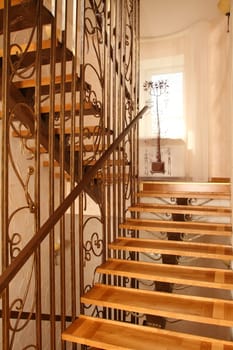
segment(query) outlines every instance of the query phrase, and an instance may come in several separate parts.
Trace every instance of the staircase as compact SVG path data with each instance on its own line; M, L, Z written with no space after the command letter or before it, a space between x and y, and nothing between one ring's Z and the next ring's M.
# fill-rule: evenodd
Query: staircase
M13 78L9 85L9 108L14 111L9 118L12 130L11 136L20 138L26 151L33 157L36 153L35 141L37 136L34 123L36 110L39 109L39 115L40 133L39 137L41 161L44 167L61 169L53 174L55 178L62 178L71 181L70 173L72 172L70 161L72 152L71 145L72 138L74 143L73 164L75 168L74 181L79 182L78 165L82 159L83 165L83 173L93 166L107 148L113 141L113 129L103 126L103 114L96 98L90 99L94 93L92 85L80 79L80 73L71 74L66 72L71 70L72 60L75 59L72 50L64 43L59 29L57 29L55 43L43 33L41 47L38 47L36 41L20 44L13 44L10 53L10 63L15 70L12 74ZM10 17L10 29L12 33L18 32L20 37L21 30L31 30L35 24L34 18L38 17L38 2L34 0L13 0L11 4ZM91 189L88 185L85 192L99 204L100 200L99 194L102 181L112 183L113 175L111 171L107 174L100 170L93 181ZM23 70L27 71L36 61L39 50L40 68L42 72L41 76L40 87L38 87L35 74L32 78L19 78L17 72ZM121 149L116 160L108 160L108 167L126 167L130 164L126 157L125 149ZM53 14L42 4L41 9L41 26L53 26ZM54 86L52 90L49 72L52 64L51 57L54 53L55 65L61 68L55 68ZM3 21L4 1L0 1L0 15L2 26L0 30L1 35L3 31ZM49 159L49 143L54 143L53 159ZM39 89L40 100L36 106L35 96ZM74 107L69 94L75 94L74 100L77 100ZM73 130L71 124L72 114L73 112L75 126ZM3 50L0 50L0 58L3 62ZM53 117L53 126L49 130L49 124ZM55 103L51 105L51 97L52 93ZM82 114L83 120L80 128L80 120ZM0 111L0 117L2 117L2 111ZM53 137L54 132L54 140L50 141ZM61 165L63 157L63 165Z
M112 211L115 216L115 225L110 224L113 232L117 226L117 218L124 215L126 197L130 201L134 196L137 183L138 121L144 113L138 113L138 31L139 1L115 1L71 0L67 1L39 0L0 0L0 114L2 135L1 192L2 203L1 212L3 220L1 236L0 286L1 294L0 319L1 323L0 346L3 350L16 349L64 350L68 347L59 335L80 312L80 291L86 288L86 267L92 254L101 262L105 253L104 236ZM84 213L90 201L98 209L98 229L95 214L87 220ZM95 233L89 238L88 224L95 221ZM109 198L114 194L118 206L109 205ZM96 245L96 235L99 240Z
M79 302L74 285L83 290L86 284L75 276L75 244L79 240L79 264L85 264L82 253L84 244L90 246L90 241L82 240L85 235L81 230L86 225L79 221L78 234L74 229L74 217L71 224L73 231L70 240L70 256L74 265L65 265L67 258L64 218L61 213L59 225L61 242L60 255L61 268L56 264L55 236L53 231L49 238L49 255L45 256L49 266L49 298L41 298L44 280L42 239L37 245L33 270L36 285L31 293L35 298L32 309L25 308L31 295L25 292L23 298L13 284L5 286L2 305L3 342L4 350L19 344L15 334L20 331L19 322L26 319L25 325L36 319L36 339L30 339L30 346L26 343L21 347L43 349L42 339L50 332L50 349L66 349L66 341L101 349L201 349L226 350L233 349L231 335L233 307L230 294L233 286L233 275L229 265L232 259L231 234L230 183L156 183L144 182L138 195L138 203L127 208L127 219L120 224L118 237L109 243L106 261L97 267L94 277L100 280L82 296L82 316L77 311ZM15 33L35 26L40 40L5 46L9 51L8 62L4 50L0 50L2 80L0 92L7 98L1 115L6 127L4 143L7 150L9 135L21 140L26 150L36 158L34 169L48 171L50 184L58 175L60 180L60 201L64 200L64 181L71 180L71 188L90 169L132 118L133 104L137 105L136 76L137 66L122 49L126 49L130 38L126 30L129 26L125 19L126 29L116 29L113 19L109 17L120 13L119 7L109 12L92 0L87 3L87 12L92 11L87 21L86 36L97 31L97 42L105 48L93 48L96 54L101 53L97 60L100 70L97 74L102 85L98 86L104 101L111 91L111 100L101 106L90 81L86 82L81 65L89 65L88 60L78 64L78 72L66 72L76 58L54 23L54 16L39 0L11 0L9 23L9 42ZM130 188L131 201L134 196L134 182L137 177L136 156L131 148L136 142L132 135L116 151L114 155L83 190L100 206L102 217L111 216L113 210L116 217L123 217L124 203L120 206L126 187ZM40 199L40 185L36 177L33 196L28 189L30 175L25 179L20 179L26 202L8 212L8 202L4 206L5 234L2 247L6 252L2 268L6 271L25 244L17 232L10 242L11 234L8 230L14 214L27 207L34 216L33 226L40 230L40 217L44 204ZM8 193L9 164L6 156L3 169L6 186L2 188L4 201L16 193ZM67 266L73 269L72 298L64 300L68 290L65 273ZM5 5L7 1L0 0L0 35L4 33ZM42 27L47 25L53 28L53 38L47 38L42 35ZM62 333L63 342L57 346L56 336L78 315L77 320ZM20 79L17 73L26 72L36 65L35 75ZM102 70L105 65L106 74L111 72L114 85L109 86L109 76L105 80ZM51 195L48 216L52 216L55 205ZM110 207L110 196L114 196L115 206ZM65 98L66 94L73 94L73 101ZM42 303L50 301L50 310ZM94 16L95 27L89 28ZM12 319L17 319L16 326L12 327ZM125 156L129 147L130 160ZM25 298L25 305L17 304ZM56 281L57 274L61 280L60 284ZM127 172L127 166L132 166L131 171ZM42 321L50 326L42 327ZM110 45L115 39L115 48ZM129 1L130 10L134 2ZM102 185L108 185L106 192ZM122 45L127 36L127 44ZM36 251L32 249L28 257ZM58 63L60 69L54 69ZM123 112L127 105L127 113Z
M233 286L233 273L230 268L233 257L231 237L230 183L143 182L138 193L138 203L128 208L129 217L120 226L121 232L117 238L108 245L109 257L102 265L97 267L95 279L99 281L81 297L86 314L81 315L62 335L62 339L71 342L83 344L100 349L185 349L221 349L228 350L233 349L233 342L231 342L231 330L233 326L233 302L230 297Z

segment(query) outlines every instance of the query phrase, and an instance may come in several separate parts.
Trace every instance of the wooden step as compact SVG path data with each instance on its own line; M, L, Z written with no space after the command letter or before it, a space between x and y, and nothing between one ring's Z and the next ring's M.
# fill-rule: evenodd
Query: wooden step
M178 198L199 199L230 199L231 197L229 192L221 193L215 192L211 193L207 192L174 192L172 191L162 192L142 191L141 191L137 193L137 197L144 198Z
M24 79L26 80L16 81L14 82L15 86L20 89L24 90L24 91L32 89L34 90L36 85L36 80L34 79ZM50 91L51 78L49 77L43 77L41 81L41 95L48 95ZM73 77L71 74L67 74L64 79L65 91L67 92L71 91L72 87L72 81ZM61 89L62 77L60 76L56 76L55 79L55 91L56 93L60 93ZM76 80L75 82L77 91L80 90L80 79L76 74ZM85 83L85 89L89 90L91 88L90 84Z
M102 130L103 129L97 126L90 126L85 128L84 129L84 135L86 136L90 136L97 135L101 134ZM34 138L34 135L31 134L30 131L26 130L20 130L19 132L13 131L12 134L13 137L17 137ZM67 135L71 134L71 128L66 128L65 130L65 134ZM80 128L78 127L76 127L75 132L76 136L80 134ZM55 128L55 134L61 134L61 132L60 128ZM103 132L107 134L111 134L113 132L106 129L104 129Z
M36 42L32 42L28 47L26 46L29 44L21 44L20 47L22 51L23 52L27 49L27 54L30 54L32 52L36 52L37 46ZM51 40L49 39L42 41L42 51L43 49L45 50L50 48L51 46ZM11 49L11 56L18 56L21 52L18 46L13 46ZM0 52L0 57L3 57L3 50L1 47ZM16 85L18 84L17 82Z
M101 349L122 350L144 350L150 349L165 350L172 350L176 349L183 350L233 350L233 343L231 342L204 337L196 336L183 333L178 333L153 327L134 325L133 324L107 320L85 316L80 316L69 328L62 333L62 339L68 341L94 347Z
M39 149L40 154L43 154L48 153L48 149L47 151L43 146L40 145L40 151ZM33 145L33 147L27 146L26 149L27 149L33 153L36 153L36 149Z
M25 54L24 58L21 62L21 67L28 66L35 63L36 57L37 47L36 43L31 43L27 49L27 53ZM43 65L48 64L50 63L51 49L51 40L47 39L49 40L43 40L42 44L41 53L41 61ZM21 52L18 47L14 46L12 47L11 52L11 60L13 63L19 61L19 55L20 53L25 51L27 44L21 44L20 46L21 48ZM61 43L57 41L56 46L56 52L55 56L56 58L56 63L61 62L62 57L64 52L63 51L63 47ZM66 61L70 61L72 58L72 52L68 49L65 50L66 56ZM3 49L0 49L0 58L4 57L3 56Z
M103 151L107 150L108 146L107 144L97 143L99 144L95 143L97 144L83 144L83 151L86 152L105 152ZM80 149L80 145L76 145L76 148L75 148L78 152ZM124 152L124 149L123 148L119 148L121 149L117 149L120 150L122 152Z
M230 183L231 179L228 177L212 177L208 180L211 182L220 183Z
M85 304L89 305L93 304L98 306L138 313L143 314L157 315L165 317L209 324L231 327L233 326L233 301L213 298L201 297L176 294L145 290L99 284L95 284L85 295L81 297L81 301Z
M25 3L29 0L11 0L11 5L12 7L23 3L25 2ZM4 0L0 0L0 10L4 8Z
M231 224L214 223L196 222L191 221L183 222L179 221L157 220L133 219L128 219L124 222L118 226L122 229L135 230L143 230L155 232L167 232L169 235L169 232L174 232L192 234L209 235L213 235L226 236L231 237L232 233L232 228Z
M87 153L91 152L95 153L95 152L99 153L104 152L107 148L107 146L102 144L83 144L83 152L87 152ZM75 148L75 150L80 151L80 145L76 145Z
M97 268L96 272L100 274L110 275L147 280L187 285L228 290L233 290L233 270L228 270L212 268L198 267L165 264L144 262L142 261L132 261L117 259L110 259Z
M114 182L121 181L128 181L129 175L129 174L109 174L106 175L101 172L98 172L94 178L98 180L100 180L100 179L106 184L113 184ZM68 174L65 177L67 181L70 181L70 176ZM55 173L55 177L58 178L60 178L60 173Z
M116 172L108 174L104 174L103 172L98 172L95 177L97 179L101 179L105 182L107 183L111 183L117 181L128 181L129 179L129 174L127 173L118 173Z
M64 175L64 179L67 181L71 181L71 176L65 172ZM61 173L57 172L55 173L54 174L54 178L59 179L61 178Z
M202 192L207 193L212 193L219 192L224 194L226 193L230 193L231 189L231 184L229 183L203 182L176 182L168 181L170 182L163 181L159 182L159 181L145 181L140 183L140 189L143 191L161 192L165 191L174 192L174 193L179 192L198 193Z
M15 31L19 31L23 29L30 28L34 27L35 23L35 18L37 17L36 6L36 0L12 0L11 5L9 23L10 23L9 27L11 32ZM42 9L42 17L41 15L42 25L51 23L52 16L48 9L43 6ZM5 15L4 8L4 0L0 0L0 34L4 33L3 32L3 16Z
M199 257L203 258L218 259L229 261L233 259L233 248L229 245L210 244L179 241L157 240L146 239L130 238L122 237L117 239L113 242L108 245L110 249L125 251L142 252L158 254L164 254L182 256Z
M132 212L147 213L152 213L175 214L193 215L222 216L231 216L231 208L227 207L218 206L194 205L188 205L166 204L161 204L157 203L153 204L149 203L139 203L135 205L128 208L128 210Z
M107 145L97 144L84 144L83 147L83 152L86 153L84 152L91 153L100 153L104 152L107 148ZM75 145L75 151L80 151L80 145L76 144L78 145Z
M116 166L125 166L129 165L129 161L128 163L127 159L119 159L113 160L109 159L111 160L106 161L105 166L105 168L111 166L109 167ZM95 165L96 161L96 160L92 159L94 160L84 160L84 165L92 166ZM96 178L98 177L97 175Z
M109 160L107 164L109 166L117 165L121 165L126 164L126 160L125 159L123 160L114 160L116 161ZM96 164L96 160L92 160L88 161L89 160L84 160L83 163L83 165L87 165L92 166ZM50 162L48 160L44 160L43 162L43 166L45 167L49 167L50 166ZM54 165L55 167L59 167L60 165L60 163L56 161L54 161Z
M92 103L88 103L86 102L83 107L84 109L84 114L87 115L94 114L98 112ZM72 104L65 104L64 108L65 114L66 116L71 114L72 106ZM41 106L41 114L49 114L50 110L50 106L48 105L44 106ZM55 114L60 114L62 108L61 104L56 104L55 107L54 112L55 110ZM76 103L75 110L78 115L80 112L80 103Z
M29 139L33 139L34 137L30 131L31 130L24 129L22 130L17 131L13 130L12 132L12 136L17 138L18 137L26 138Z
M102 128L99 126L86 126L85 128L84 126L83 132L85 136L98 135L99 135L102 133L106 134L104 135L109 135L113 134L113 131L106 128ZM71 128L66 128L64 133L68 135L71 134ZM61 129L59 128L55 128L55 134L59 134L61 133ZM77 127L75 129L75 134L80 134L80 129L81 128Z
M231 192L231 184L229 183L199 182L201 183L189 182L153 182L147 181L140 184L140 191L138 194L139 197L176 198L200 198L223 199L229 199Z

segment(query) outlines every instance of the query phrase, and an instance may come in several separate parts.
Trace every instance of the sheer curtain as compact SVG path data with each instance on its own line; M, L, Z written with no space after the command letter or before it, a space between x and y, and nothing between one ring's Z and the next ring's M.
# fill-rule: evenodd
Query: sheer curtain
M208 48L209 30L209 22L199 22L194 25L184 33L184 71L185 87L184 91L185 95L184 101L185 101L186 140L186 176L191 178L197 181L208 180L208 154L209 156L208 142L209 90L209 52Z
M212 177L228 177L230 170L230 107L229 90L230 82L230 54L229 56L230 38L229 33L226 32L226 18L223 16L222 20L214 22L203 21L195 23L184 31L174 35L146 40L141 42L141 75L142 85L148 71L158 70L159 62L163 60L176 61L173 57L183 57L184 87L184 108L185 134L184 140L185 146L185 155L184 164L185 172L184 176L195 181L207 181ZM146 129L146 122L143 127Z

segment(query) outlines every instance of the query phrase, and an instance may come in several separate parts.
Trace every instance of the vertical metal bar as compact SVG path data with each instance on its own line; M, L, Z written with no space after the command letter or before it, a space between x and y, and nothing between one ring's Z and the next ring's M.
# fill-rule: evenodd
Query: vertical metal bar
M62 42L63 48L61 64L61 100L60 123L60 148L59 152L60 156L60 204L64 200L65 194L65 183L64 185L65 178L64 174L65 168L65 158L64 154L65 140L65 111L66 97L65 90L66 68L66 59L67 37L67 29L68 9L68 5L67 0L64 3L64 8L65 14L62 15L65 21L65 26L64 30L62 34ZM63 216L60 221L60 294L61 322L61 332L66 328L66 323L65 319L66 313L66 276L65 272L66 264L65 241L65 216ZM61 347L62 350L66 348L65 342L62 342Z
M122 7L122 38L121 42L122 56L122 77L123 75L122 84L122 101L121 99L122 107L122 128L121 132L125 128L127 124L126 117L127 99L125 91L126 89L126 66L125 68L126 62L126 17L127 11L126 13L127 0L123 0ZM126 201L125 186L123 186L122 191L122 196L123 200L121 209L122 217L123 218L125 217L126 207ZM123 165L123 177L125 174L125 165ZM126 149L127 151L127 145L125 140Z
M56 67L56 56L57 22L57 12L58 8L57 4L57 0L55 0L54 5L54 14L51 25L51 46L50 69L50 76L51 76L49 92L50 102L49 125L49 138L48 142L49 158L49 164L54 164L55 153L54 150L55 145L54 140L54 124L55 102L55 89ZM56 313L56 302L55 267L56 262L55 259L55 232L54 227L51 231L49 241L49 248L50 256L49 254L50 278L50 348L56 350L56 321L55 317ZM55 203L54 180L54 167L50 165L49 170L49 216L53 215Z
M42 8L43 4L41 0L38 3L38 15L36 37L37 41L36 68L36 76L35 99L35 137L36 141L35 164L35 203L37 203L36 207L35 216L35 232L37 232L40 227L40 162L40 132L41 128L40 117L40 110L41 88L41 61L42 39ZM35 254L36 288L36 330L37 346L39 349L42 348L42 338L41 301L41 290L42 286L41 277L41 249L39 246Z
M111 114L110 115L111 109L110 110L111 104L111 50L112 44L110 39L111 37L110 25L111 11L110 0L105 2L105 9L104 14L105 18L103 32L105 37L104 40L105 44L103 50L104 50L103 75L104 79L103 94L103 125L106 125L107 129L110 130L112 125L110 120ZM112 216L111 206L106 204L111 202L111 175L112 167L109 162L106 162L106 169L103 169L103 174L106 178L105 180L106 186L103 186L103 190L104 194L105 202L103 206L105 209L105 213L104 217L105 219L105 223L103 231L103 244L107 249L107 244L110 239L111 235L111 214ZM106 145L108 148L111 143L111 139L112 135L108 134ZM103 255L103 260L105 260L107 252L106 248ZM106 137L103 135L104 139Z
M123 19L124 13L124 1L122 0L120 2L120 10L121 10L119 18L119 46L120 46L118 58L119 66L118 73L120 78L119 81L118 110L119 114L118 129L118 134L123 130L125 109L124 90L124 77L123 73L124 69L124 55L123 48L124 50L124 45L123 43L125 39L124 36L124 23ZM118 227L120 223L120 222L123 218L122 205L124 198L124 189L121 181L119 181L118 184ZM118 166L118 173L120 174L122 169L121 168L119 164Z
M80 108L79 127L80 131L79 138L79 147L78 168L78 180L81 180L83 177L83 129L84 123L83 119L84 115L84 101L85 97L84 93L85 75L85 28L85 10L87 6L86 0L80 0L80 42L81 40L80 49L80 63L81 61L80 70L80 84L81 82L80 91ZM80 279L79 294L82 295L84 291L84 259L83 246L84 242L83 231L83 193L79 197L78 205L79 225L78 229L79 231L79 271ZM83 313L84 309L80 301L80 312Z
M110 81L112 81L111 90L111 103L110 101L111 107L111 122L113 130L117 130L116 124L116 120L115 116L117 115L116 106L116 90L117 92L116 85L116 56L117 48L116 50L117 44L117 23L116 19L117 15L117 1L111 0L111 9L110 38L114 38L111 40L112 50L112 59L111 66L112 76ZM115 210L117 201L116 194L116 185L118 176L116 160L118 158L117 155L119 152L115 151L113 155L113 159L112 176L113 174L112 183L112 210L111 208L112 216L112 230L111 234L108 239L110 241L114 239L114 232L116 236L116 220L117 214Z
M118 127L118 123L117 119L120 117L118 105L119 77L119 71L117 72L117 66L119 62L118 58L119 44L119 1L113 0L114 4L114 13L112 16L112 25L114 33L115 41L114 40L113 60L112 64L113 76L114 81L112 89L113 100L112 111L112 115L113 131L114 129L117 136L119 129ZM118 164L115 164L113 170L113 174L115 173L117 177L113 180L113 184L112 213L113 218L112 221L112 225L113 227L111 240L114 240L116 238L118 231L118 204L117 206L118 200L118 186L119 180L118 176L120 175L119 168ZM120 150L120 145L115 152L115 158L119 160ZM113 282L116 286L117 281L116 277L113 278ZM118 116L118 118L115 117Z
M134 116L138 111L139 86L139 42L139 0L137 0L133 9L133 36L132 41L133 39L132 62L132 87L131 89L133 98ZM134 141L134 157L135 155L134 164L134 171L133 182L134 180L133 186L134 190L132 194L133 194L131 201L132 203L136 203L136 192L138 192L138 187L139 183L138 179L139 169L139 125L135 126Z
M10 72L9 58L10 54L10 39L9 20L11 1L4 0L3 30L3 54L2 77L2 110L3 114L2 123L2 152L1 159L2 157L1 176L2 177L1 184L1 211L2 221L1 225L2 235L2 272L6 269L9 263L8 240L8 201L8 192L9 188L8 175L8 167L9 159L7 149L8 151L9 137L9 120L8 116L9 112L9 106L8 101L10 80L9 82ZM2 320L2 332L3 350L9 350L9 288L6 288L2 296L3 319Z
M136 106L135 107L135 113L138 113L139 109L139 101L140 77L139 73L140 69L139 65L140 59L140 49L139 44L140 46L140 39L139 41L140 35L140 0L137 0L136 7L136 19L135 23L136 31L136 37L135 39L136 43L136 47L135 52L136 50L135 67L135 76L136 80L135 85L136 90L135 95ZM136 192L139 192L139 140L139 124L138 122L137 129L137 167L136 188ZM137 197L135 195L134 202L134 203L137 201Z
M111 59L110 59L112 43L110 40L111 28L110 29L111 19L111 13L112 9L110 0L105 2L104 15L103 30L104 40L105 44L103 48L103 55L104 59L103 66L103 76L104 80L103 91L103 125L107 125L106 126L109 131L112 127L111 122ZM110 205L111 201L111 173L113 168L110 164L110 158L106 163L106 165L102 171L103 177L102 181L103 187L103 205L102 203L103 211L103 244L105 248L102 259L104 260L106 259L108 243L111 238L111 224L112 206ZM113 136L108 134L107 137L103 134L103 144L108 148L111 143L111 137L115 137L113 132ZM112 310L108 308L108 318L112 319Z
M71 182L71 191L75 185L75 175L77 172L75 161L75 139L76 117L76 98L78 81L77 76L78 54L78 47L77 43L78 39L78 19L79 21L78 12L79 6L78 1L74 0L73 9L74 13L73 18L75 22L72 26L75 26L74 41L74 56L72 62L72 79L71 96L72 100L71 123L71 133L70 156ZM77 271L76 264L76 257L75 255L77 247L75 228L76 228L75 221L75 202L71 204L70 215L70 242L71 252L70 256L71 272L71 291L70 296L71 300L71 304L72 320L76 319L77 313L77 280L76 275ZM72 347L74 350L78 347L74 343Z
M74 49L74 56L72 62L72 74L71 97L72 106L71 115L71 131L70 154L70 189L72 190L75 185L75 176L77 172L77 169L75 161L75 140L76 118L76 103L77 97L76 97L78 85L77 73L78 67L78 19L79 7L78 0L73 0L73 18L75 31L73 31ZM70 209L70 254L71 276L71 290L70 295L72 320L74 321L77 315L77 279L76 274L77 270L76 263L76 257L75 253L78 248L77 244L75 228L76 228L75 221L75 202L73 202ZM73 343L72 348L73 350L77 349L77 345Z

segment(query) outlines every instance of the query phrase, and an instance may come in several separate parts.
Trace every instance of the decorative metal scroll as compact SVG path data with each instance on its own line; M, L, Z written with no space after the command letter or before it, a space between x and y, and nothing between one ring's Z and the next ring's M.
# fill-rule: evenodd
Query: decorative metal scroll
M92 114L92 120L96 119L99 131L93 138L91 143L95 146L93 152L88 155L87 148L88 141L84 132L79 142L83 142L83 157L89 165L112 143L114 139L130 122L136 114L137 101L136 74L135 63L137 46L135 33L137 2L131 1L100 1L86 0L85 4L84 17L83 75L85 81L91 81L91 89L85 92L83 98L86 103L91 103L98 108L99 114ZM136 128L122 143L121 147L117 150L99 173L99 177L93 180L94 185L99 187L98 192L100 196L98 201L99 209L99 225L96 225L97 216L93 215L84 220L83 229L83 242L84 284L81 290L86 290L90 285L90 266L94 272L96 267L105 259L107 252L107 244L117 233L118 225L125 215L126 209L126 201L133 201L137 172L137 152L136 143L137 133ZM84 120L84 130L88 128ZM98 315L99 310L92 310ZM89 124L91 119L89 115Z

